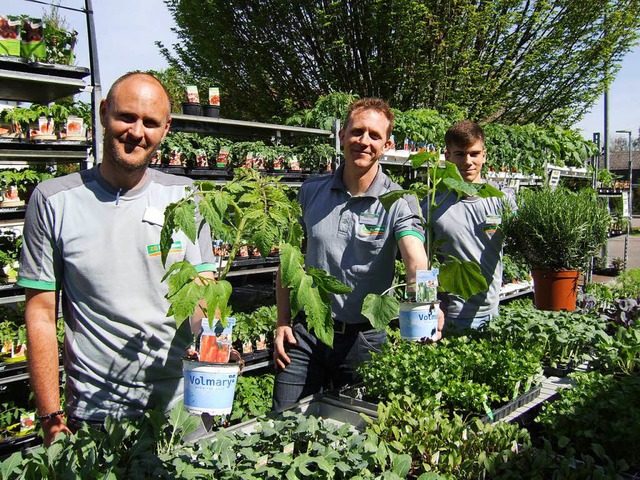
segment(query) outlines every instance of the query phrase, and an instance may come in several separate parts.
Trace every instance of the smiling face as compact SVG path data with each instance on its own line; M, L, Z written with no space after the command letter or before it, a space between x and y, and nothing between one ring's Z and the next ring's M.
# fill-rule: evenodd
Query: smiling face
M464 180L470 183L483 183L481 175L482 171L482 167L486 161L486 150L482 140L478 140L469 146L464 147L456 144L448 145L445 154L445 159L455 164Z
M103 161L111 169L130 173L145 170L158 147L168 132L170 122L169 109L169 101L165 92L161 85L151 77L143 75L131 75L113 87L109 96L100 104L100 116L104 131L104 148Z
M378 158L392 146L389 137L390 120L382 113L376 110L363 108L353 111L346 125L339 133L340 142L344 149L345 163L345 168L354 168L367 171L373 166L377 166Z

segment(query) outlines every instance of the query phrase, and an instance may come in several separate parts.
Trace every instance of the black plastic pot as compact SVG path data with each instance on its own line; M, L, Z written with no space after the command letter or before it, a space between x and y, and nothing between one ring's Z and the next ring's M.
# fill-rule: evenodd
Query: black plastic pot
M219 116L220 108L219 106L209 105L202 105L203 115L209 117L214 118L218 118Z
M202 114L202 108L200 103L190 102L182 102L182 110L183 114L201 116Z

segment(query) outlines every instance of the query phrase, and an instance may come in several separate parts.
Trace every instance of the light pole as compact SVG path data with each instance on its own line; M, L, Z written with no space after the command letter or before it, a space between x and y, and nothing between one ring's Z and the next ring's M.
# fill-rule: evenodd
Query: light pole
M616 133L624 134L628 134L628 159L629 181L628 204L628 224L627 235L625 239L624 260L624 268L627 269L628 257L628 237L630 233L630 228L632 216L632 143L631 138L632 132L628 130L617 130Z

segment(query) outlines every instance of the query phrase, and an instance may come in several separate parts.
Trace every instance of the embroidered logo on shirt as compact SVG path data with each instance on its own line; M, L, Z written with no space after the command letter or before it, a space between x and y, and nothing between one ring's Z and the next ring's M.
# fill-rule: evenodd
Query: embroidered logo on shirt
M161 255L161 250L159 244L153 244L147 246L147 253L149 257L155 257ZM181 253L183 250L181 241L177 241L172 244L168 254L175 253Z
M386 227L383 225L363 225L362 224L361 229L362 234L370 236L376 236L384 234Z

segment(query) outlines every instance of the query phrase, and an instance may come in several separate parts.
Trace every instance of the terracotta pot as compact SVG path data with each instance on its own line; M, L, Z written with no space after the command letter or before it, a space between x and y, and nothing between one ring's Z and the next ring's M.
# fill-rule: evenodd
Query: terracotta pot
M552 271L544 270L533 270L532 275L534 283L534 302L537 309L559 311L559 310L574 311L576 307L577 288L579 271L575 270Z

